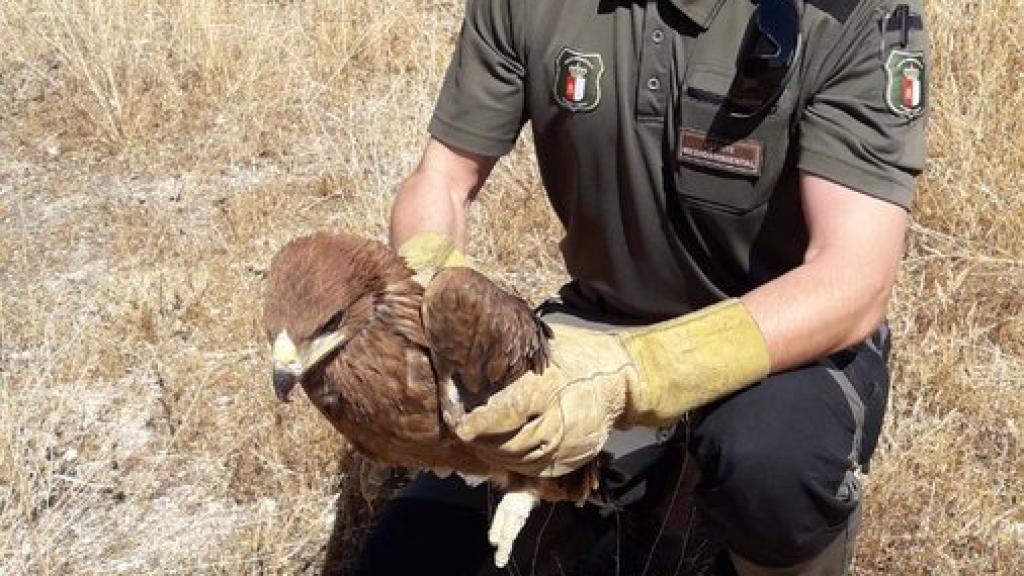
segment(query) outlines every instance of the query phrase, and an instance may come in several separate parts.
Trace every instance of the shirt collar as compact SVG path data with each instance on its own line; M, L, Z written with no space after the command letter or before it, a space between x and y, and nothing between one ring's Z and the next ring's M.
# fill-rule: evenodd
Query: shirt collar
M719 9L725 0L671 0L672 4L695 23L703 29L707 30Z

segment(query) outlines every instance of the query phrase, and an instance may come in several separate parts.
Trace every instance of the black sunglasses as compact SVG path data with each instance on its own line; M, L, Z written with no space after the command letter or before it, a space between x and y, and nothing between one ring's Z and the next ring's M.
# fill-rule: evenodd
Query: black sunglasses
M786 87L796 58L802 45L799 14L793 0L760 0L742 42L738 58L736 75L726 99L726 108L731 116L739 118L749 118L761 115L779 99Z

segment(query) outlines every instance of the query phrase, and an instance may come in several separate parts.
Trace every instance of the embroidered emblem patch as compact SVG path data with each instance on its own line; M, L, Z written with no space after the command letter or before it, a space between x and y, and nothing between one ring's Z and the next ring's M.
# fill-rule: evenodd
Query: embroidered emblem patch
M895 49L890 52L885 65L886 75L886 86L885 97L886 103L890 110L900 116L910 119L916 118L924 112L927 102L927 77L924 56L924 52Z
M562 107L573 112L589 112L595 109L599 105L601 98L601 79L605 70L603 60L600 54L583 53L567 47L561 50L556 58L553 91L556 102Z

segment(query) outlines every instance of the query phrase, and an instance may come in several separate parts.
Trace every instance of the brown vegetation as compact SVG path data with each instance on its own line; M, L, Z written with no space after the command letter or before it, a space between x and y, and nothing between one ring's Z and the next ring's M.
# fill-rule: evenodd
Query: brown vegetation
M382 238L391 190L417 159L434 96L457 29L461 3L453 0L133 1L10 0L0 4L0 505L0 574L290 573L317 572L338 501L347 529L340 539L357 542L377 495L371 478L304 401L280 406L270 392L267 358L257 323L262 282L270 256L287 239L311 230L333 227ZM908 254L893 306L896 386L881 448L870 477L866 526L857 558L857 574L1024 574L1024 313L1024 152L1020 146L1024 125L1024 4L1019 0L932 0L926 3L934 48L930 164L921 183ZM473 253L495 273L534 299L551 292L563 278L555 241L560 235L540 190L528 143L499 165L474 212Z

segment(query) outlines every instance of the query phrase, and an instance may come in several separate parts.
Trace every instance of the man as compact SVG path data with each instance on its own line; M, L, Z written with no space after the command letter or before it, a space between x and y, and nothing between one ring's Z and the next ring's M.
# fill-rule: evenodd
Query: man
M924 163L923 130L927 98L926 41L919 0L577 0L569 1L469 0L461 36L429 128L432 136L419 167L398 192L392 215L392 242L425 275L461 257L457 247L467 242L466 210L498 158L510 150L525 122L531 122L545 190L567 233L560 244L572 280L552 316L554 364L543 376L527 375L466 416L455 431L493 461L535 475L562 475L608 448L614 455L605 506L563 512L557 542L542 533L552 514L535 513L518 553L523 562L547 560L561 573L671 574L679 568L693 518L674 510L684 466L692 455L701 475L696 491L699 526L727 550L716 558L716 571L744 575L845 573L859 517L858 472L868 463L879 434L888 390L886 308L900 261L914 182ZM424 477L390 505L369 540L360 565L366 574L473 574L486 572L489 560L484 534L488 499L455 479Z

